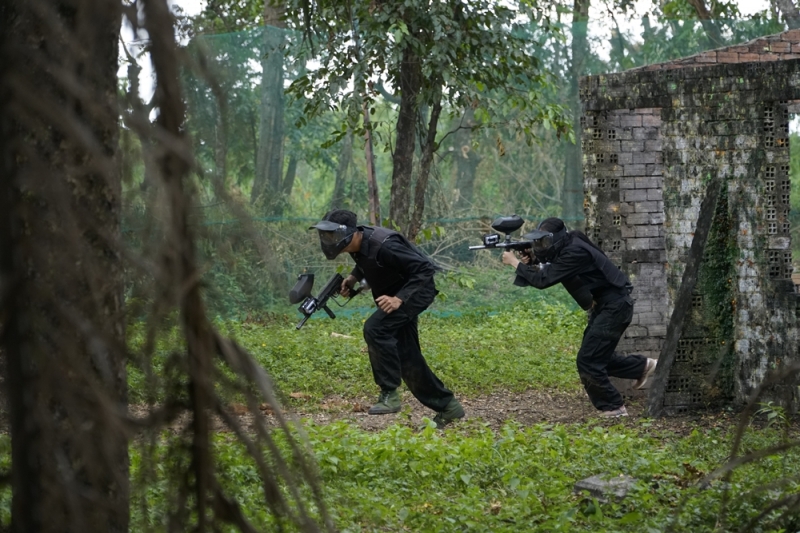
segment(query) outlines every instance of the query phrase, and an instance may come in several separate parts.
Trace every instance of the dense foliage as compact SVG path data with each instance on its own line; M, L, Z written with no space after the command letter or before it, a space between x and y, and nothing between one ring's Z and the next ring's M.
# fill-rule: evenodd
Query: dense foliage
M192 220L198 223L213 312L230 317L278 309L295 276L307 266L317 267L319 256L305 233L308 224L334 206L351 209L366 223L370 209L363 104L368 107L379 203L385 218L402 193L409 210L423 217L413 232L451 266L474 265L475 254L466 252L467 241L476 242L494 216L518 212L533 224L544 217L564 215L567 159L575 156L563 110L576 105L571 99L571 36L586 31L586 21L569 22L572 5L520 7L519 12L483 1L435 4L433 11L419 3L319 2L237 2L214 0L201 15L184 21L188 55L193 62L181 76L187 99L187 125L198 165L193 179L196 207ZM581 73L616 71L688 55L713 45L691 2L676 0L635 13L630 2L609 2L602 25L591 26ZM126 235L136 247L148 245L142 234L158 224L143 162L149 152L123 131ZM414 157L408 182L397 182L401 74L406 49L419 58L419 82L415 89L411 127L415 140L407 155ZM714 2L709 9L725 43L741 42L783 28L772 12L765 11L749 20L740 20L732 3ZM288 93L276 96L265 83L277 75ZM432 113L438 101L442 109L431 136ZM268 194L256 195L256 183L267 183ZM136 295L135 280L129 279L129 295ZM630 21L641 15L641 32Z
M571 21L573 3L540 10L531 2L517 12L494 2L240 2L212 0L203 15L184 22L190 63L181 76L188 108L185 126L194 150L192 226L198 230L204 291L218 327L243 345L270 374L285 405L312 413L329 396L365 402L374 392L360 327L372 305L365 296L336 311L338 319L316 316L300 333L285 294L299 272L316 272L318 280L349 267L345 259L326 263L307 227L331 207L349 207L367 222L369 163L363 134L373 135L379 202L385 209L404 193L408 218L415 209L426 214L416 240L450 270L439 277L440 298L420 322L423 351L444 382L465 397L503 392L580 390L573 359L586 317L560 288L544 292L514 288L496 254L468 252L495 215L519 213L531 223L564 212L567 144L576 138L564 110L575 105L568 89L575 73L616 71L683 56L724 43L740 42L784 28L769 10L748 21L734 20L736 9L730 2L712 2L713 20L698 21L696 1L678 0L653 4L639 30L623 30L618 21L633 14L631 1L607 2L611 25L589 36L589 48L579 70L572 68L571 35L586 31L586 21ZM401 412L397 425L371 434L345 422L306 426L302 431L318 463L328 505L341 531L598 531L642 531L797 530L797 523L770 524L775 514L757 518L767 502L797 495L795 451L742 468L729 480L698 486L697 481L726 462L732 431L729 419L709 434L672 432L646 419L521 427L512 418L499 430L475 417L443 433L411 426ZM173 464L185 459L179 442L166 433L161 442L133 445L134 524L162 529ZM125 236L132 248L145 250L164 227L147 179L148 150L123 132ZM258 471L233 436L222 432L213 443L222 478L255 524L269 530L273 519L264 505ZM151 360L129 366L130 400L136 404L169 396L157 377L176 375L176 355L185 349L180 330L167 315ZM637 485L623 502L602 503L571 492L575 480L602 472L635 476ZM141 320L151 304L139 289L144 282L131 273L126 288L131 346L136 354L150 338ZM787 415L767 405L762 415L779 424L748 432L744 447L753 451L789 438ZM8 491L0 497L3 523L8 522ZM788 478L787 484L760 488L775 478ZM233 382L231 372L219 366L218 373ZM233 394L225 399L237 406L243 399ZM401 169L407 181L394 181Z

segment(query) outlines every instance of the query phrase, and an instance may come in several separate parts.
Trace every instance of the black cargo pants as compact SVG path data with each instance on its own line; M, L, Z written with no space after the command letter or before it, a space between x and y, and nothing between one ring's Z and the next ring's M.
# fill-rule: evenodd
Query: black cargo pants
M402 379L412 393L423 405L437 412L443 411L454 395L431 370L421 352L418 334L418 317L433 301L437 293L432 281L429 286L421 288L406 302L393 312L388 314L379 309L366 320L363 330L364 338L368 347L370 361L375 382L382 390L393 390L399 387Z
M616 353L615 349L622 335L632 320L633 312L633 300L626 296L606 303L597 305L592 310L577 357L577 367L582 384L593 405L601 411L609 411L617 409L624 404L622 396L609 380L609 376L627 379L639 379L643 374L647 360L645 356L637 355L622 356Z

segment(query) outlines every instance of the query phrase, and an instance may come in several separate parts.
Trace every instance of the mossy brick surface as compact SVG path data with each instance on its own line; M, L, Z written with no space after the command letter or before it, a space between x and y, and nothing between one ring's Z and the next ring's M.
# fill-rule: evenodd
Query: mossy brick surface
M584 163L586 231L634 281L635 317L619 346L619 351L656 357L660 354L707 183L714 178L725 182L698 278L690 316L686 322L667 388L666 402L672 413L713 404L743 402L771 369L798 357L798 294L791 280L791 237L789 219L789 113L800 111L800 58L800 31L794 30L735 47L706 52L687 58L619 73L584 77L579 84L583 110L581 137ZM706 379L712 367L716 371L714 380Z

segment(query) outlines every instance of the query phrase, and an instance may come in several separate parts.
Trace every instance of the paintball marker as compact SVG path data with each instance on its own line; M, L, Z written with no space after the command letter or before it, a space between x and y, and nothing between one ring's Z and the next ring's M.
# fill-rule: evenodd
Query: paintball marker
M511 239L510 234L517 230L524 224L524 220L516 214L509 216L503 216L494 220L491 225L492 229L499 233L493 233L483 235L483 244L476 246L470 246L469 250L492 249L497 248L504 249L522 251L532 248L532 241L516 241ZM500 232L505 234L505 239L501 241Z
M335 273L320 291L316 297L312 296L311 292L314 282L314 274L299 274L297 282L288 295L291 304L302 302L298 309L304 316L295 328L299 330L314 313L321 309L325 311L331 319L335 319L335 315L328 306L328 303L331 299L341 307L347 304L339 304L335 297L339 294L343 278L340 273ZM366 285L362 282L361 286L356 291L351 291L351 295L347 301L360 292Z

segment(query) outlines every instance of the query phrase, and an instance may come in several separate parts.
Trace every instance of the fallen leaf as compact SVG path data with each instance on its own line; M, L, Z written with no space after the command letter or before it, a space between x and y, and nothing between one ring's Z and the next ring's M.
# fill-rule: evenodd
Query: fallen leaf
M331 332L330 335L331 337L338 338L350 339L354 339L354 337L349 335L341 334L335 332Z
M237 404L231 404L230 407L231 411L235 414L239 415L244 414L246 414L249 410L247 406L243 404L235 403Z
M297 399L308 399L311 397L310 394L302 392L292 392L288 395L292 398Z

